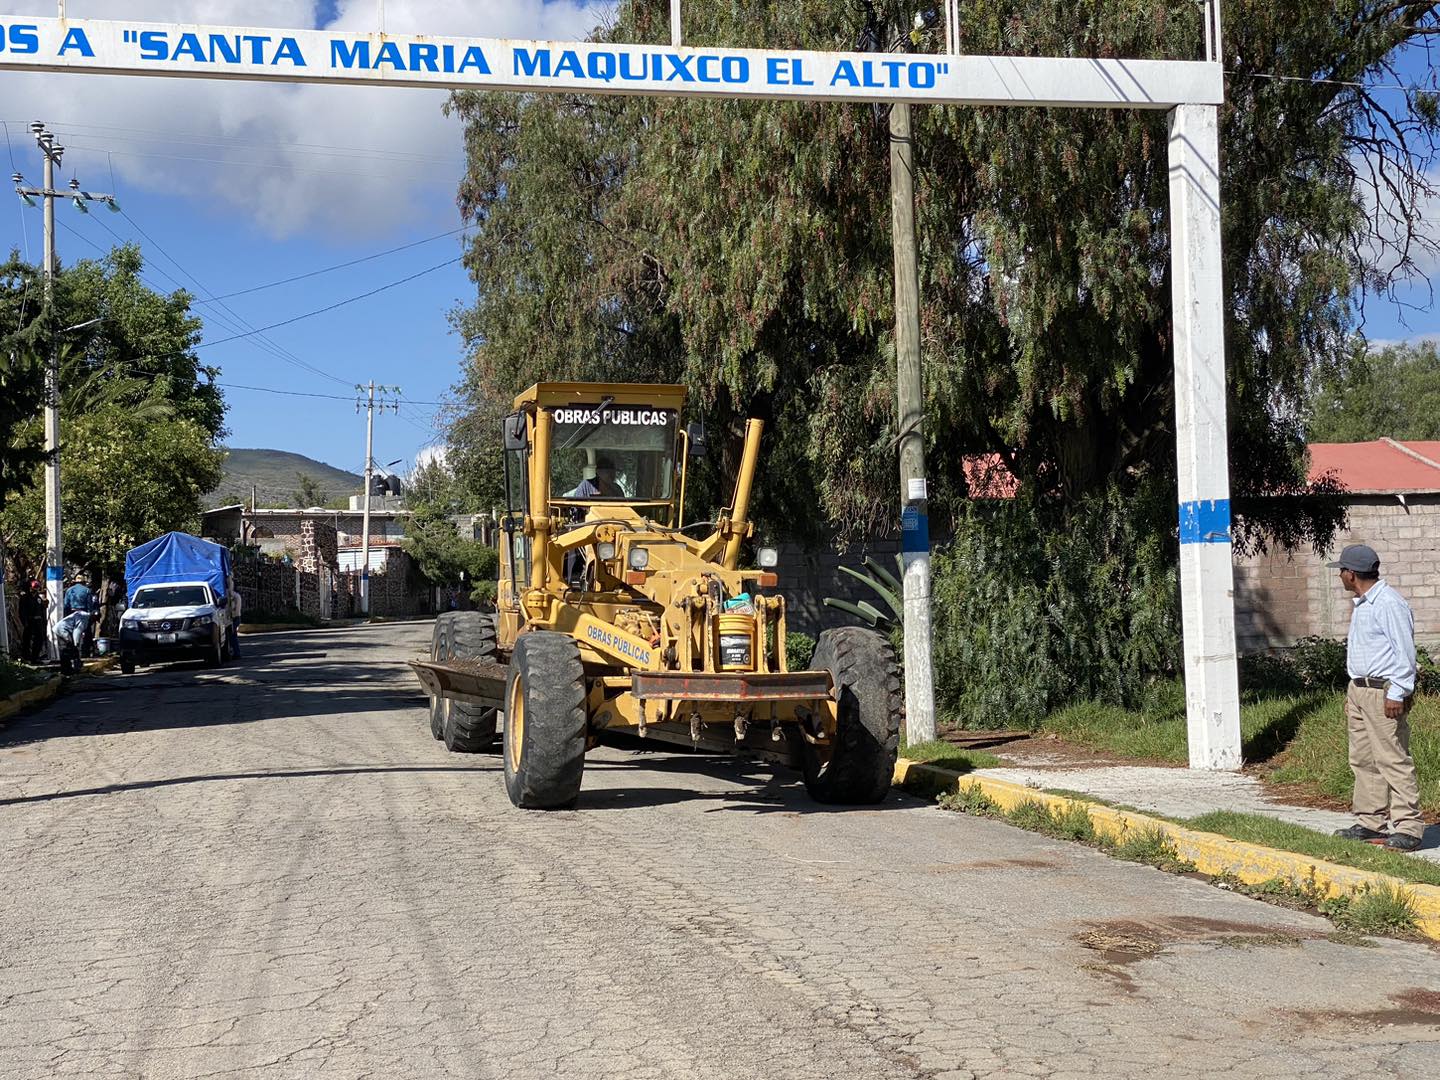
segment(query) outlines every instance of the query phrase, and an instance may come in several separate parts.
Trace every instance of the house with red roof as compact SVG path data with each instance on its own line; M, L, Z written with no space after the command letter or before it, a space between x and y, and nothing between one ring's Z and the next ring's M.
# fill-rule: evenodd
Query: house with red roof
M1417 640L1427 644L1440 643L1440 442L1381 439L1369 442L1310 444L1310 479L1333 476L1343 487L1349 522L1334 538L1332 550L1321 556L1305 551L1236 557L1235 566L1236 630L1241 652L1287 646L1306 636L1346 637L1351 608L1349 598L1339 584L1337 572L1325 566L1346 544L1363 542L1373 546L1382 559L1381 574L1408 599L1415 616Z

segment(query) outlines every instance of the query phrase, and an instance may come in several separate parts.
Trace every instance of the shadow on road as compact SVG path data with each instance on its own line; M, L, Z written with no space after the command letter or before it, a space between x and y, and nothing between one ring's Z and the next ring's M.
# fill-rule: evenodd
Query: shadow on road
M494 773L499 766L366 766L287 770L259 771L223 774L203 774L115 784L98 787L0 799L0 807L47 802L80 797L98 796L192 784L244 780L305 778L352 775L446 773Z

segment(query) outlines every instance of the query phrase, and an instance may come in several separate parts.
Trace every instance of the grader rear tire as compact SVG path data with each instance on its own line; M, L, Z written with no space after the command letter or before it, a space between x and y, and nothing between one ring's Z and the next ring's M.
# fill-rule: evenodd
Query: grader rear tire
M445 612L438 615L432 630L431 660L442 662L448 658L448 644L450 629L455 613ZM442 739L447 700L433 694L429 695L430 727L433 737L438 740Z
M846 627L822 632L810 666L814 670L829 670L837 692L837 733L828 750L802 741L800 751L806 788L817 802L832 804L873 804L882 801L891 787L899 740L899 726L903 711L900 671L890 644L880 635L864 628Z
M573 806L579 795L583 773L587 726L585 677L578 646L569 635L537 630L519 637L512 655L505 696L504 757L506 790L514 806L526 809L555 809Z
M496 729L496 709L459 701L445 700L441 727L442 739L450 752L473 753L493 749L499 741ZM446 659L496 659L498 638L495 615L476 612L454 612L448 631Z

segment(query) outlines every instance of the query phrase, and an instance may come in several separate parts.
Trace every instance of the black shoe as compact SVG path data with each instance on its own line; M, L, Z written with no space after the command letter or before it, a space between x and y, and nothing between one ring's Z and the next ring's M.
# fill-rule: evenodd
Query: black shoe
M1370 829L1361 825L1357 824L1344 829L1335 831L1333 835L1339 838L1362 841L1384 840L1388 834L1383 832Z
M1415 852L1421 847L1421 838L1406 834L1394 833L1386 840L1384 845L1387 849L1404 852Z

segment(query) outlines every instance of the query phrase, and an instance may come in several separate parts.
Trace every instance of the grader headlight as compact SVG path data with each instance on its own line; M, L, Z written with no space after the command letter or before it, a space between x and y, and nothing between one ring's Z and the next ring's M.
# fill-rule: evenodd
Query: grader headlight
M757 553L757 560L758 566L762 569L774 569L778 564L778 548L766 546L759 549Z
M611 542L600 542L595 545L595 550L597 558L602 561L609 561L614 559L616 555L616 551L615 544Z
M630 548L628 556L628 565L630 569L637 571L643 571L648 568L649 556L648 548L638 546Z

